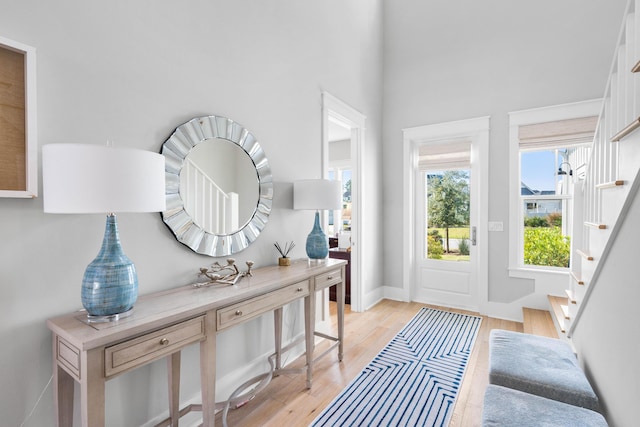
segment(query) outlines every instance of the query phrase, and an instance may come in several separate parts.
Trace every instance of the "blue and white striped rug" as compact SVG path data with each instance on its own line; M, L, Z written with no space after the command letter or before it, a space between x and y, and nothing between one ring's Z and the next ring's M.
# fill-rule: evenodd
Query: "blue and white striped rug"
M417 314L312 423L313 427L332 426L447 426L453 411L455 401L481 322L481 317L442 311L424 307Z

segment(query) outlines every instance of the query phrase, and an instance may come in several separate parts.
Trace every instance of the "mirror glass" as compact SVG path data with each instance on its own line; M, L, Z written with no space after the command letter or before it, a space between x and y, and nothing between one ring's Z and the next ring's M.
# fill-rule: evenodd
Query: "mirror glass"
M266 224L271 208L273 189L269 164L257 140L247 129L227 118L216 116L207 116L193 119L177 128L163 145L162 153L165 157L167 210L163 214L164 221L173 232L178 240L196 252L212 256L225 256L241 251L256 239Z
M251 219L259 201L259 182L255 167L248 154L236 144L221 138L213 138L196 145L186 157L180 175L180 190L186 211L193 219L195 223L207 232L217 234L230 234L244 227Z

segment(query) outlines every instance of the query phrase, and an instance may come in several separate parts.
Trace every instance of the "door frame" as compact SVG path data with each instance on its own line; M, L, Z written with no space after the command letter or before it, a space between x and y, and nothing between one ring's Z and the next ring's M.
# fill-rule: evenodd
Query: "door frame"
M471 143L471 163L479 163L478 174L472 179L477 179L478 191L477 238L477 260L478 312L485 313L488 302L488 226L489 184L488 176L490 116L476 118L408 128L402 129L403 135L403 267L402 296L405 301L412 301L414 294L414 284L416 280L416 209L415 196L418 161L418 146L422 143L439 140L454 139L469 139Z
M363 174L363 166L362 157L364 142L364 136L366 116L356 110L330 93L322 91L322 168L323 178L328 178L329 158L329 121L337 123L351 130L351 164L352 168L351 185L352 209L351 239L352 245L350 262L351 266L351 310L357 312L363 311L364 292L361 279L364 266L360 248L364 248L365 241L364 233L360 233L364 228L362 209L364 199L362 190Z

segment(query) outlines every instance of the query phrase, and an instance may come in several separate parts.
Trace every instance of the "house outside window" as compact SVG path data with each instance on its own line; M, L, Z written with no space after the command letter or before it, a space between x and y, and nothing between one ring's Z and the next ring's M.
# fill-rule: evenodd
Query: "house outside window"
M601 106L600 100L583 102L510 113L510 187L511 199L509 217L510 245L510 259L509 272L512 277L536 278L537 272L567 272L570 260L574 185L582 179Z

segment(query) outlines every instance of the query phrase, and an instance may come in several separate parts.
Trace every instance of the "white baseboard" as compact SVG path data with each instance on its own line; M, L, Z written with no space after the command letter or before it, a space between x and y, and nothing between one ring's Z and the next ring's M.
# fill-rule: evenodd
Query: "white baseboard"
M490 317L518 322L523 322L523 307L544 310L550 310L547 294L554 294L547 289L543 289L542 292L536 292L525 296L515 301L507 303L491 302L486 303L481 313L482 314Z
M404 289L396 287L387 286L383 286L384 297L391 300L409 302L410 300Z
M487 302L484 307L480 314L490 317L500 319L512 321L517 322L522 322L523 318L522 305L515 303L507 303Z
M364 296L364 300L362 305L365 311L369 309L375 305L383 299L384 299L384 295L383 290L380 286L371 291L366 293Z
M406 296L404 290L400 288L388 286L383 286L376 288L366 294L364 298L364 305L366 311L384 299L390 299L392 300L408 302L409 300Z
M473 309L471 311L479 311L480 314L495 318L519 322L523 321L522 307L548 310L548 305L547 294L557 293L556 286L536 286L536 292L525 296L515 301L506 303L494 302L485 303L479 310ZM410 301L404 290L398 287L382 286L366 294L365 299L365 308L369 309L383 299L389 299L399 301ZM451 307L453 308L470 309L467 307Z

